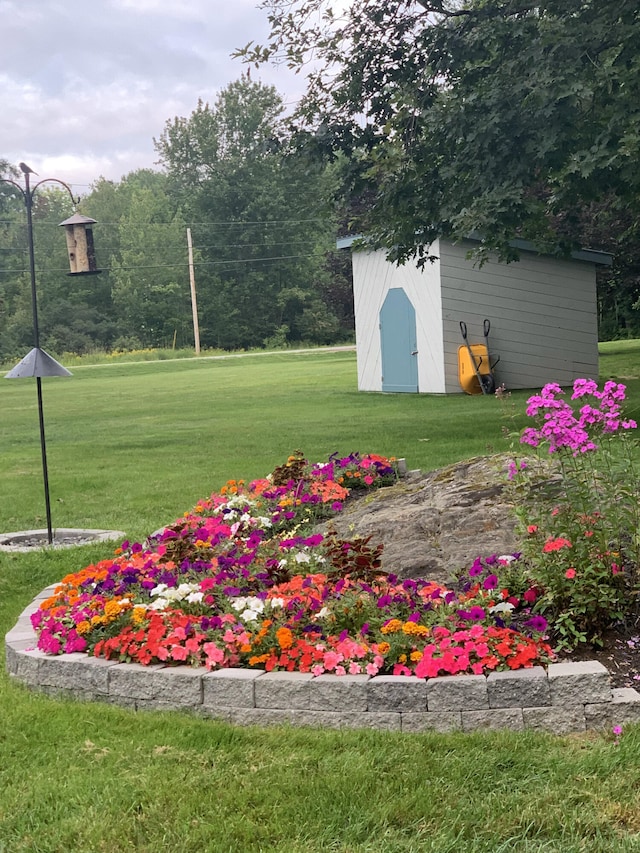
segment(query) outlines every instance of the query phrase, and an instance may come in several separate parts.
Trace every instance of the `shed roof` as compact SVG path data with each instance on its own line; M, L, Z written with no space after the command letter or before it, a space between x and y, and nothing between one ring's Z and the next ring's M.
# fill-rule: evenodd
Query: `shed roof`
M613 255L607 252L586 248L571 252L570 257L575 260L589 262L599 265L607 266L611 266L613 259ZM556 257L550 253L540 252L533 242L517 238L509 242L511 246L522 251L531 252ZM355 241L364 239L363 235L355 235L338 238L335 246L339 249L350 248ZM480 239L478 236L469 236L468 240L477 241ZM561 259L561 255L556 256Z

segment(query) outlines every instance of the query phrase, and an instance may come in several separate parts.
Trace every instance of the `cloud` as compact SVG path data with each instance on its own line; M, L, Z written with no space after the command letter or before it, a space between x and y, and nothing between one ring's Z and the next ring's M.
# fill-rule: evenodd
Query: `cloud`
M0 156L15 162L26 160L39 172L59 169L55 176L69 182L89 184L101 176L116 180L129 171L155 164L153 137L160 136L166 121L178 115L190 115L200 99L212 103L220 89L243 74L243 64L231 58L232 51L251 40L262 41L268 33L266 12L256 8L256 0L94 0L85 4L48 0L0 0L0 41L3 61L0 70L0 114L4 117L0 134ZM287 102L295 101L302 94L303 80L282 69L266 68L255 76L276 86Z

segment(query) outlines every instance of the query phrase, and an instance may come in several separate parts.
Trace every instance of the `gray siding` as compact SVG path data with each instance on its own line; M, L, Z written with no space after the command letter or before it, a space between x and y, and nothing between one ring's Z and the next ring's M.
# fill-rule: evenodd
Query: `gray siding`
M466 253L472 244L453 245L442 242L440 247L445 375L446 393L459 392L458 371L458 347L463 343L459 325L461 320L467 323L470 343L483 343L483 319L491 320L489 343L492 356L500 355L500 362L495 369L496 382L505 384L507 389L538 388L548 382L557 382L565 387L581 376L597 379L598 369L595 264L573 260L559 260L522 251L520 261L509 264L490 261L480 268L467 259Z

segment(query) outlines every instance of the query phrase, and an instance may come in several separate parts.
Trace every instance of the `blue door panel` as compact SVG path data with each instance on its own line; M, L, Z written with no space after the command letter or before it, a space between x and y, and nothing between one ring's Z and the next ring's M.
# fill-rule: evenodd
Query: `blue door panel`
M418 391L418 374L417 359L416 316L414 307L402 288L393 288L388 291L379 315L382 371L382 391L414 393Z

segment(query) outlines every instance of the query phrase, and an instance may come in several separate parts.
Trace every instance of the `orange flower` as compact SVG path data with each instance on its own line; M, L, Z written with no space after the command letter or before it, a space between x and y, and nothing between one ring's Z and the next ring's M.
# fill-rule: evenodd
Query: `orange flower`
M408 635L421 636L423 637L429 635L429 630L426 626L413 622L405 622L402 626L402 630L404 634Z
M291 648L293 644L294 640L292 631L289 628L283 627L276 631L276 638L281 649L285 650Z

